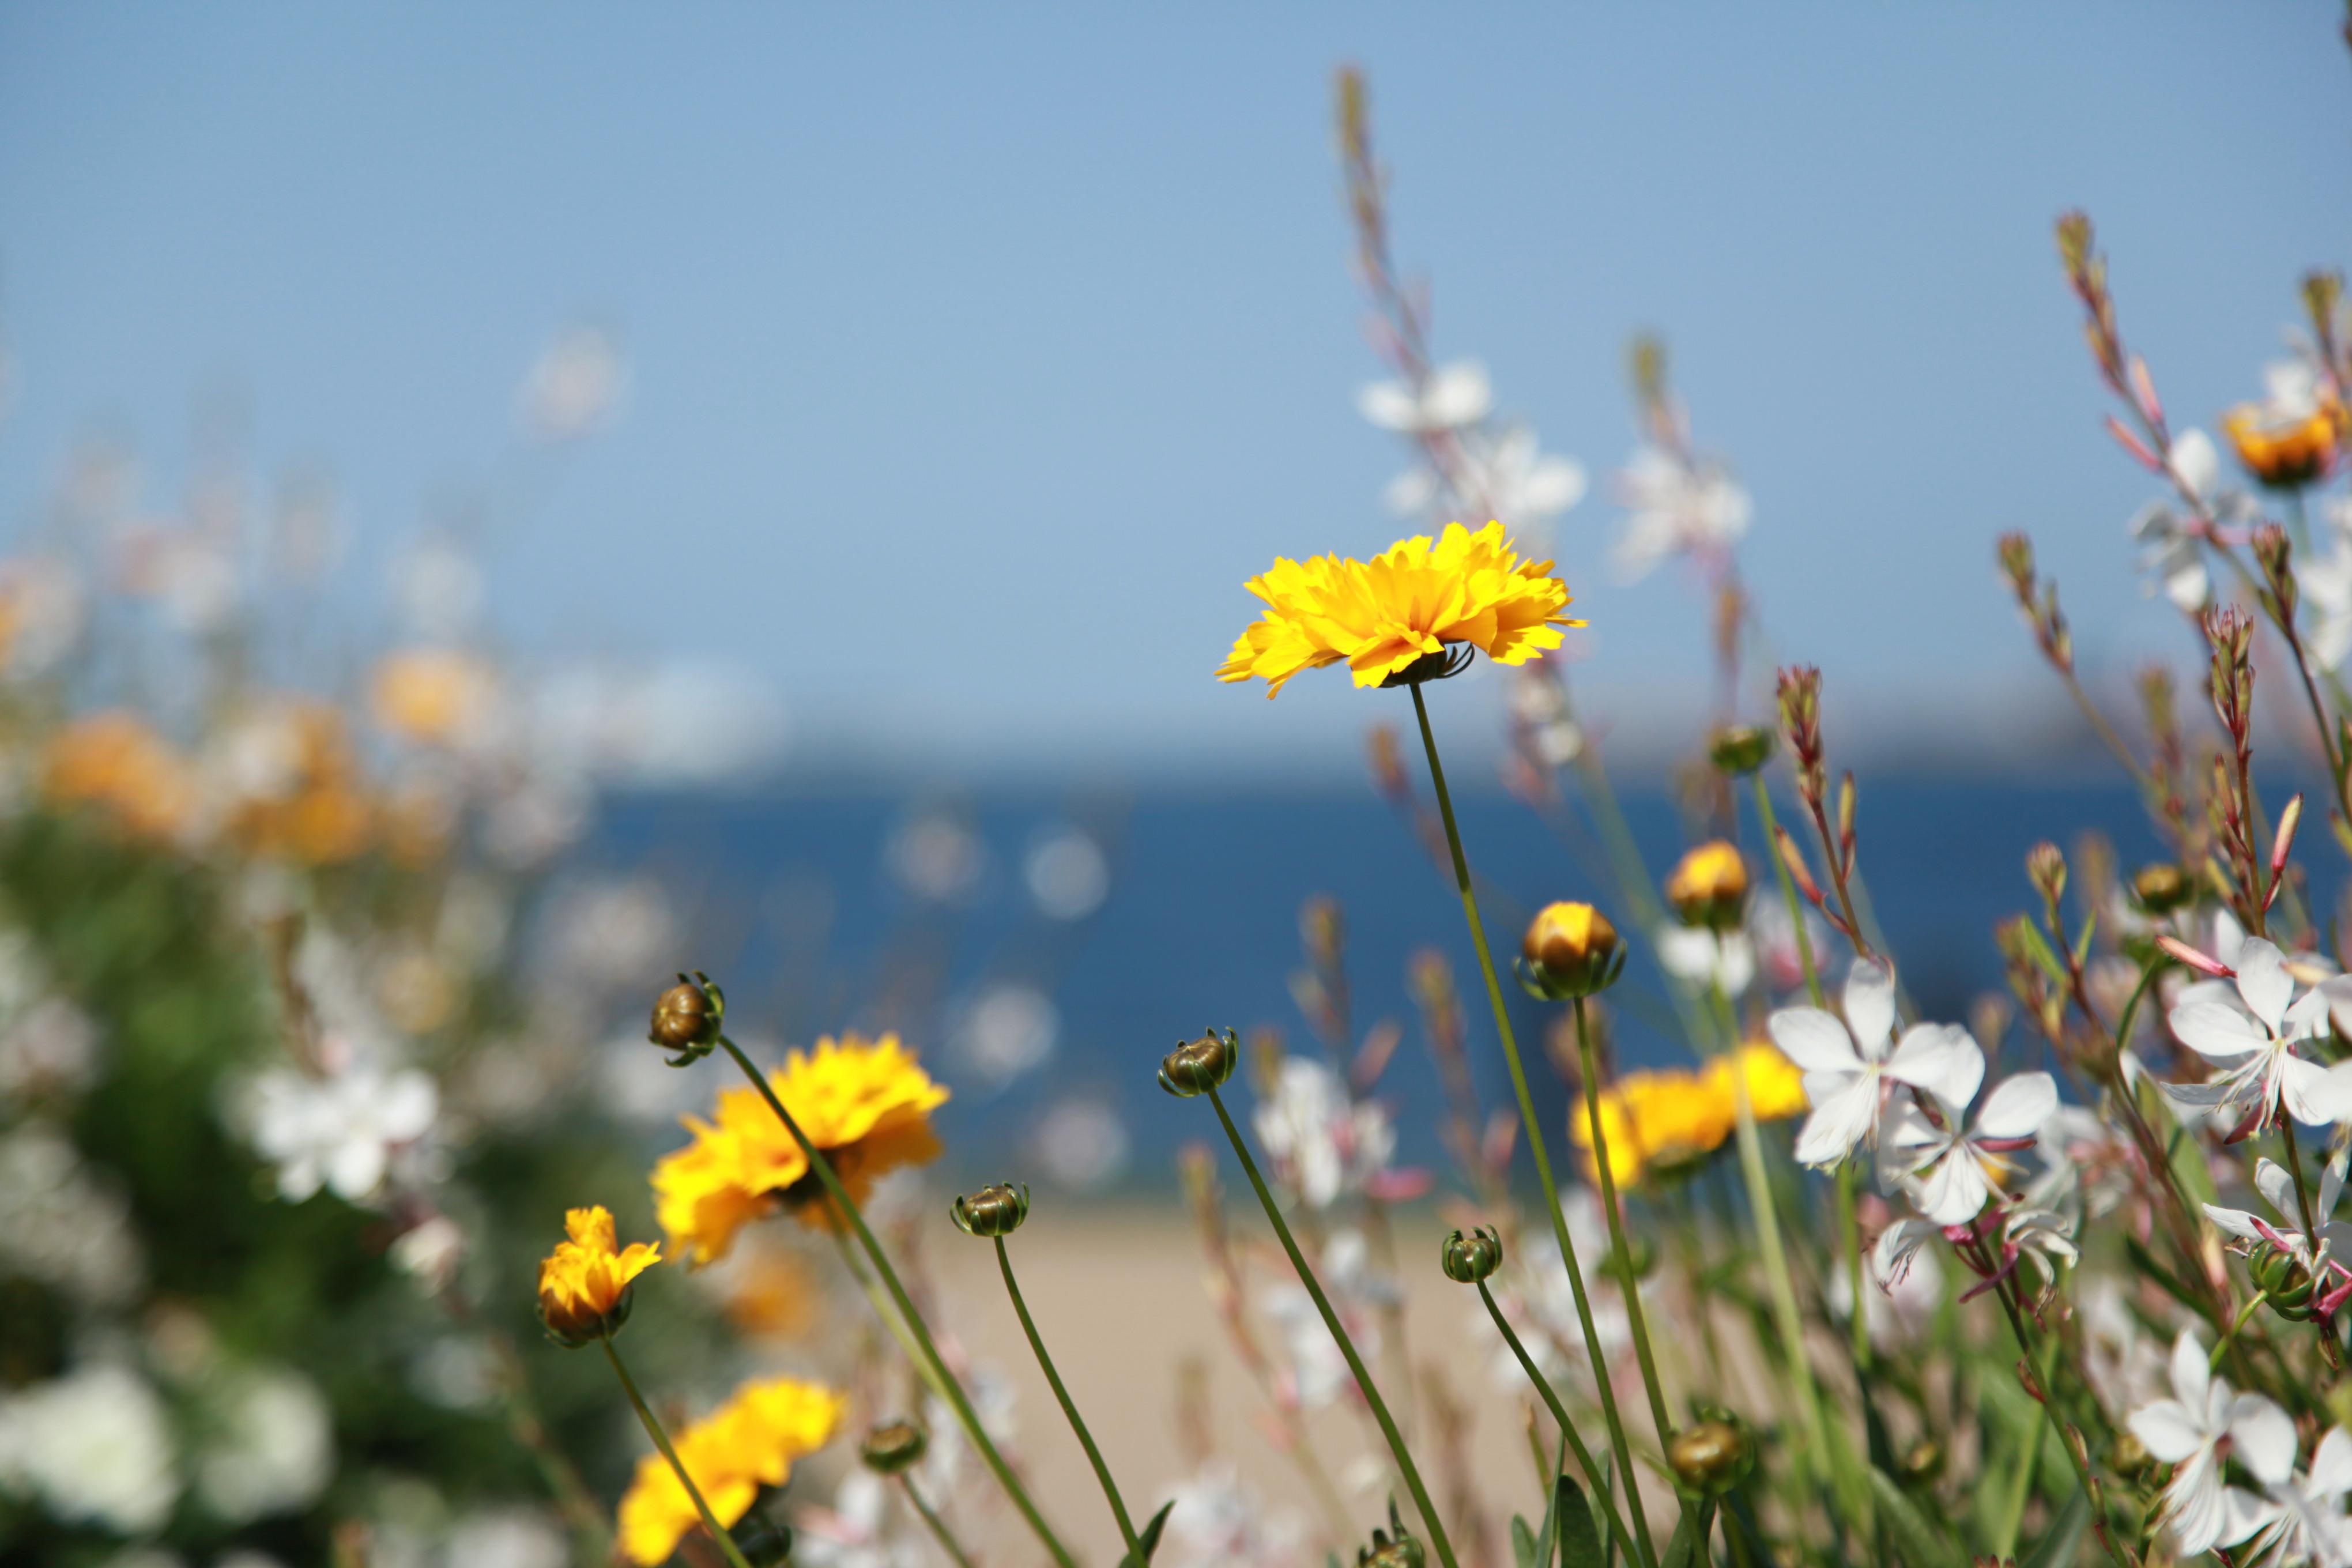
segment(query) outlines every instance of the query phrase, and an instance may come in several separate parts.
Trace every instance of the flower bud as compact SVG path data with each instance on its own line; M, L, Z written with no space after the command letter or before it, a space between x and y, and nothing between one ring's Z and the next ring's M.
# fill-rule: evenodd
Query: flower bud
M654 1007L649 1034L650 1041L664 1049L679 1053L672 1066L685 1066L708 1055L716 1047L721 1032L725 1003L719 988L698 971L691 977L680 972L678 983L662 994Z
M2193 900L2196 890L2193 881L2184 870L2177 865L2160 862L2146 866L2134 876L2131 885L2132 899L2141 910L2151 916L2162 916L2184 906Z
M1358 1568L1425 1568L1427 1559L1425 1547L1404 1529L1392 1499L1390 1504L1390 1528L1386 1532L1377 1528L1373 1531L1370 1547L1359 1549L1357 1559Z
M2132 1485L2144 1485L2154 1479L2158 1468L2158 1463L2138 1438L2126 1427L2116 1432L2109 1451L2109 1464L2117 1475Z
M1749 725L1727 725L1717 729L1709 739L1709 755L1714 766L1727 776L1737 777L1751 774L1760 769L1770 754L1774 739L1770 732Z
M1522 984L1532 994L1553 1001L1592 994L1613 982L1625 959L1615 928L1596 910L1587 903L1554 902L1541 910L1528 927L1517 968Z
M1684 856L1665 882L1665 895L1685 924L1726 931L1739 925L1748 884L1746 866L1738 848L1727 841L1715 840L1693 848Z
M793 1532L790 1526L767 1516L763 1510L754 1510L730 1529L729 1535L751 1568L788 1568L793 1562Z
M1026 1219L1030 1204L1029 1191L1025 1184L995 1184L968 1196L957 1196L951 1206L950 1220L965 1234L983 1238L997 1238L1014 1233Z
M1477 1283L1494 1275L1503 1258L1499 1235L1493 1228L1481 1226L1466 1236L1460 1229L1453 1230L1441 1245L1441 1266L1447 1278L1460 1283Z
M1237 1035L1230 1027L1221 1032L1212 1027L1200 1038L1181 1044L1164 1058L1159 1074L1159 1083L1165 1092L1181 1098L1195 1097L1218 1088L1231 1078L1239 1062L1240 1049Z
M2249 1274L2257 1288L2266 1293L2266 1305L2283 1318L2298 1322L2310 1320L2317 1285L2311 1274L2288 1252L2265 1241L2256 1244L2247 1257Z
M1931 1437L1922 1436L1906 1447L1899 1458L1898 1466L1904 1479L1917 1484L1931 1482L1940 1475L1944 1468L1945 1453L1942 1445Z
M860 1458L867 1468L885 1476L903 1473L920 1461L929 1446L926 1431L912 1422L899 1418L874 1427L860 1447Z
M1743 1424L1734 1419L1709 1418L1677 1432L1665 1447L1668 1463L1685 1489L1706 1496L1727 1492L1747 1477L1755 1460L1755 1447Z

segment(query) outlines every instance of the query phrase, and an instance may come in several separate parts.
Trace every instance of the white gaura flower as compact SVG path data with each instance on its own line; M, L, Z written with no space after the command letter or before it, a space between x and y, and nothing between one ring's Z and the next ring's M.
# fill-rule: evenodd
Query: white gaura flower
M2346 1518L2345 1495L2352 1489L2352 1433L2339 1426L2331 1428L2319 1441L2307 1472L2268 1489L2277 1514L2254 1542L2249 1560L2267 1564L2311 1563L2319 1568L2344 1568L2352 1563L2352 1521Z
M1845 1021L1821 1009L1804 1005L1779 1010L1769 1016L1769 1030L1780 1050L1805 1073L1804 1089L1813 1109L1798 1139L1795 1154L1800 1163L1817 1167L1835 1166L1874 1133L1882 1102L1897 1083L1933 1092L1948 1086L1958 1073L1968 1084L1962 1101L1971 1097L1982 1073L1981 1053L1964 1029L1949 1025L1917 1025L1906 1031L1898 1044L1893 1040L1896 1012L1893 971L1881 962L1857 958L1850 968L1843 994Z
M248 1111L256 1150L278 1167L279 1194L292 1203L306 1200L324 1186L354 1204L373 1195L389 1172L395 1155L425 1137L437 1114L437 1092L431 1079L412 1068L386 1074L370 1066L355 1063L328 1077L314 1077L290 1069L272 1069L253 1083Z
M1923 1250L1924 1243L1939 1233L1917 1219L1907 1219L1888 1226L1872 1258L1872 1284L1864 1289L1862 1303L1866 1331L1874 1345L1887 1351L1913 1343L1928 1328L1945 1300L1943 1269L1936 1253ZM1853 1309L1852 1276L1841 1268L1830 1279L1827 1289L1829 1305L1838 1317L1850 1322ZM1890 1236L1899 1258L1883 1258ZM1916 1227L1906 1233L1901 1226Z
M334 1468L332 1414L316 1384L291 1366L256 1364L224 1373L208 1391L202 1440L194 1461L195 1491L210 1513L233 1525L299 1509L315 1498L331 1478Z
M2030 1146L2059 1106L2054 1080L2047 1072L2021 1074L2002 1082L1987 1097L1973 1123L1964 1125L1965 1115L1981 1080L1984 1065L1981 1052L1971 1040L1940 1086L1928 1090L1936 1115L1914 1100L1896 1105L1884 1136L1887 1163L1903 1176L1905 1186L1927 1218L1941 1226L1965 1224L1976 1218L2011 1164L2004 1156Z
M1448 476L1429 466L1415 467L1391 483L1384 496L1392 511L1408 515L1437 510L1472 511L1503 521L1515 536L1524 538L1549 519L1573 508L1584 496L1588 484L1583 468L1572 458L1542 452L1534 431L1516 424L1490 439L1469 435L1462 440L1461 472Z
M1384 1189L1397 1138L1386 1111L1375 1101L1352 1100L1338 1073L1321 1062L1292 1055L1282 1061L1272 1092L1256 1107L1253 1125L1283 1179L1314 1209L1327 1208L1346 1193Z
M830 1508L811 1505L801 1510L794 1519L798 1536L793 1559L814 1568L917 1568L925 1560L919 1544L892 1531L887 1486L880 1476L861 1468L851 1471L842 1481Z
M1301 1408L1313 1409L1330 1405L1353 1385L1353 1373L1310 1295L1298 1286L1277 1286L1260 1294L1260 1308L1280 1331L1288 1365L1281 1375L1289 1383L1295 1401ZM1317 1271L1327 1294L1363 1357L1374 1360L1380 1338L1372 1310L1398 1300L1395 1282L1373 1270L1363 1234L1350 1229L1334 1232L1323 1249Z
M1395 381L1373 383L1360 389L1358 409L1368 421L1381 428L1412 436L1433 434L1475 425L1491 412L1494 397L1486 368L1475 361L1463 361L1436 369L1416 386Z
M1719 985L1727 996L1738 998L1753 983L1757 968L1753 943L1744 931L1717 932L1708 928L1675 925L1662 926L1655 934L1655 948L1661 967L1679 981L1696 986Z
M2326 1125L2352 1106L2352 1082L2331 1079L2326 1068L2294 1053L2294 1043L2315 1035L2327 1016L2332 992L2323 986L2294 999L2295 984L2278 948L2262 937L2245 938L2235 962L2234 997L2216 984L2188 986L2167 1017L2175 1037L2221 1068L2216 1077L2202 1084L2164 1084L2164 1092L2179 1106L2209 1112L2225 1131L2248 1117L2253 1130L2269 1129L2283 1111L2306 1125Z
M2207 1350L2191 1330L2183 1329L2175 1343L2170 1366L2173 1397L2155 1401L2130 1413L2127 1426L2155 1459L2177 1467L2162 1495L2163 1515L2184 1559L2246 1540L2273 1519L2273 1508L2250 1493L2224 1485L2223 1446L2267 1487L2288 1480L2297 1448L2293 1421L2276 1405L2258 1394L2234 1393L2228 1382L2210 1373Z
M2073 1223L2053 1210L2021 1205L2008 1211L2002 1220L2001 1251L2004 1269L2022 1259L2034 1265L2045 1287L2055 1284L2059 1264L2075 1262L2081 1254L2072 1238Z
M2129 521L2128 531L2140 550L2140 567L2152 580L2149 592L2160 592L2176 608L2187 614L2197 614L2211 598L2210 577L2204 562L2200 537L2173 504L2162 500L2148 502Z
M1617 478L1621 500L1631 514L1612 551L1612 563L1620 577L1629 581L1642 577L1665 559L1677 553L1717 554L1735 544L1747 532L1753 510L1749 496L1718 464L1686 460L1660 447L1645 445L1637 449Z
M31 1493L49 1515L64 1522L91 1524L121 1535L149 1535L167 1522L181 1491L166 1411L148 1382L121 1364L98 1363L0 1400L0 1488Z

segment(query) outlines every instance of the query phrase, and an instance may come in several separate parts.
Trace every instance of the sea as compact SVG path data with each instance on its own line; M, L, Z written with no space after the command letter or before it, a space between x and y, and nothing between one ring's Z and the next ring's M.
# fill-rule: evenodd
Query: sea
M1206 1026L1278 1031L1291 1051L1321 1051L1293 989L1305 963L1299 917L1308 899L1334 900L1344 918L1351 1037L1401 1031L1372 1093L1392 1115L1402 1163L1439 1164L1439 1082L1407 977L1417 955L1433 951L1451 965L1462 999L1475 1084L1486 1108L1507 1105L1508 1085L1454 881L1412 817L1366 786L1235 790L908 793L887 790L630 796L608 803L582 859L599 875L656 879L678 910L677 963L705 969L727 986L733 1032L772 1049L845 1030L896 1030L953 1092L938 1119L947 1182L1022 1180L1097 1196L1167 1192L1171 1162L1185 1142L1218 1136L1207 1106L1165 1097L1154 1083L1160 1055ZM2161 854L2137 795L2126 785L1901 777L1866 782L1858 818L1858 858L1872 912L1921 1016L1963 1022L1973 998L2004 985L1993 926L2038 902L2023 871L2027 850L2045 838L2074 853L2086 832L2105 837L2126 874ZM1530 911L1554 899L1585 899L1622 918L1587 814L1572 803L1549 813L1492 790L1456 802L1491 935L1506 963ZM1634 959L1612 998L1616 1059L1624 1067L1688 1063L1662 975L1635 931ZM1663 786L1623 792L1622 816L1653 879L1692 840L1683 812ZM2336 856L2315 812L2302 846L2317 908L2333 907ZM1505 979L1521 1041L1538 1041L1558 1010L1518 992ZM1538 1058L1534 1068L1557 1136L1565 1087Z

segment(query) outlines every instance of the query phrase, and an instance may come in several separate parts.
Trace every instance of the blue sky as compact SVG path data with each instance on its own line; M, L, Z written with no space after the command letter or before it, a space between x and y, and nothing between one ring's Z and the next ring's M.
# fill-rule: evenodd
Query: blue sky
M121 6L20 4L0 10L0 324L23 384L0 436L0 526L24 535L78 434L104 427L136 440L163 505L185 468L192 396L228 381L245 389L258 469L330 461L360 531L344 596L356 612L381 601L369 573L404 533L506 474L515 384L551 330L583 312L618 327L634 367L627 419L547 477L493 551L498 625L523 650L694 656L749 665L777 683L810 752L862 744L936 772L992 765L1241 768L1347 753L1373 699L1302 680L1273 708L1208 676L1251 607L1239 584L1277 552L1379 549L1396 531L1378 498L1402 458L1351 406L1370 376L1327 122L1331 68L1349 59L1370 71L1403 261L1433 280L1440 353L1484 358L1504 405L1593 471L1596 493L1563 521L1560 559L1598 632L1583 684L1625 721L1701 672L1696 596L1670 572L1622 589L1599 566L1616 520L1602 479L1632 444L1621 355L1637 327L1665 332L1703 443L1729 456L1758 500L1747 565L1782 656L1821 662L1838 689L1968 700L2031 679L2033 659L1989 564L1994 534L2026 527L2062 581L2087 663L2112 670L2180 637L2135 584L2122 524L2147 486L2098 433L2101 405L2049 239L2057 211L2087 206L2112 257L2124 321L2182 424L2257 392L2305 267L2352 260L2352 69L2331 5L1436 7Z

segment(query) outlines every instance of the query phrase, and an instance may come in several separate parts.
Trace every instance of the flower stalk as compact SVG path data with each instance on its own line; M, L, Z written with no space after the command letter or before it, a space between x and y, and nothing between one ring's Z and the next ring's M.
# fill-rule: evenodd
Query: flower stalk
M751 1568L728 1530L720 1525L690 1473L681 1460L665 1429L643 1396L618 1352L609 1331L600 1335L598 1339L627 1397L645 1429L694 1505L703 1525L731 1568Z
M1583 1471L1592 1496L1600 1500L1612 1532L1626 1558L1643 1562L1620 1512L1603 1471L1577 1430L1558 1394L1538 1367L1493 1297L1485 1280L1475 1281L1482 1300L1496 1328L1554 1418Z
M1003 1235L992 1237L1004 1285L1024 1333L1055 1397L1081 1445L1108 1500L1128 1552L1139 1568L1145 1562L1145 1554L1128 1510L1102 1455L1047 1351L1017 1282Z

